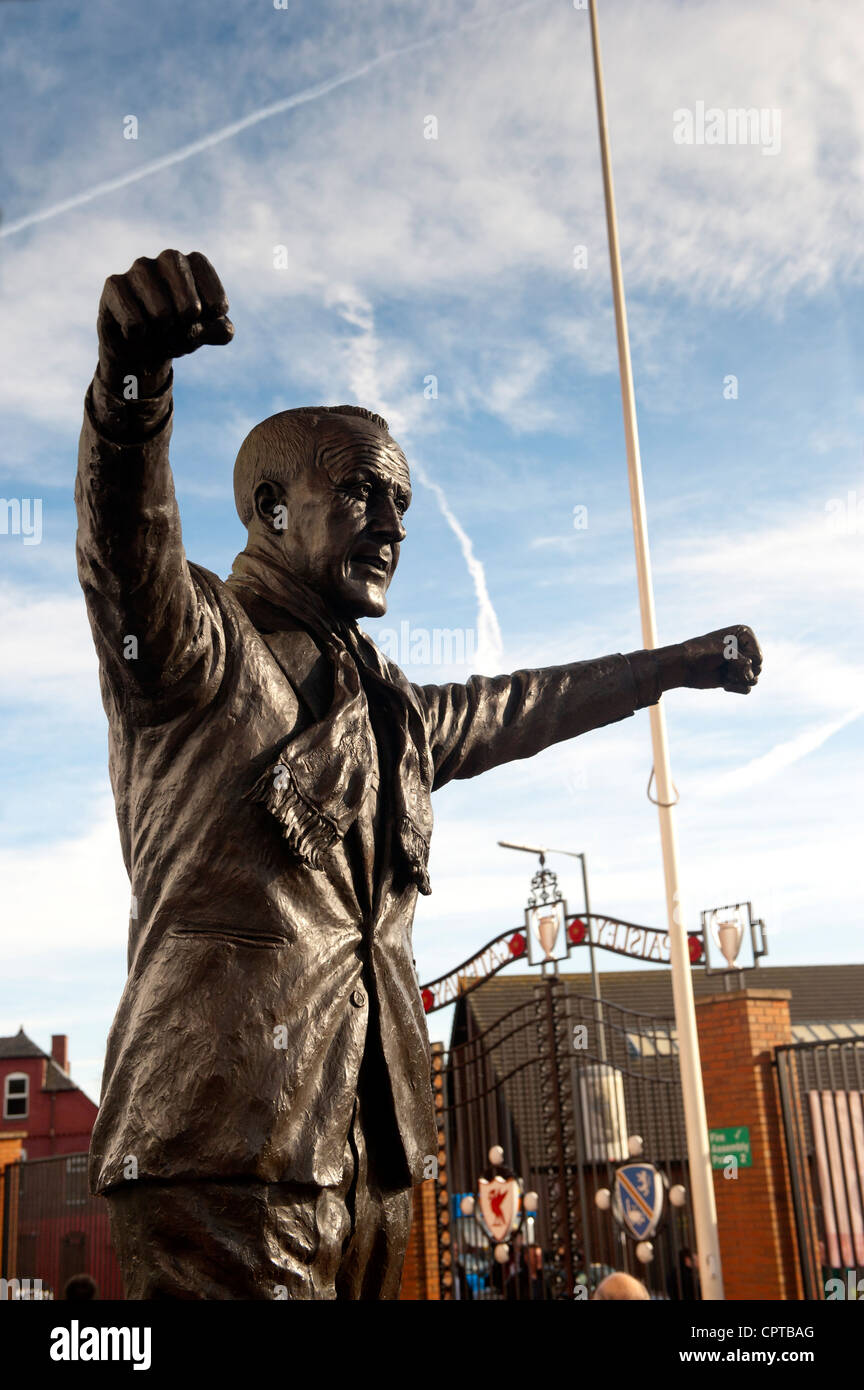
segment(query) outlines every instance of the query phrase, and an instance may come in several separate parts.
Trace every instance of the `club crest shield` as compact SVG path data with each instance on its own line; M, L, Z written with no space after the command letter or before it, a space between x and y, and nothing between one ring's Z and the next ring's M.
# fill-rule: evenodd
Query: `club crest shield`
M637 1162L624 1165L615 1172L614 1199L619 1219L634 1240L641 1241L649 1239L655 1234L663 1214L664 1196L664 1185L661 1173L650 1163Z
M482 1221L490 1238L497 1243L506 1241L514 1230L518 1226L521 1202L520 1184L516 1178L504 1179L497 1177L491 1180L480 1178L478 1188L478 1202Z

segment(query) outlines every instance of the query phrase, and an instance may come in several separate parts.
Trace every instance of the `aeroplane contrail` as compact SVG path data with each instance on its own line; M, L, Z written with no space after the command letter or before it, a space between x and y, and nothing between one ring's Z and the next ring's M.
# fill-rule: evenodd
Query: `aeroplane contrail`
M477 609L478 632L477 637L476 669L485 674L496 674L502 658L503 642L500 626L488 589L484 565L475 554L472 541L453 512L441 486L430 477L421 464L415 459L412 466L415 475L435 496L442 516L456 537L474 587Z
M315 100L366 75L390 61L452 37L535 8L543 0L527 0L527 2L475 20L470 20L445 32L427 36L381 54L352 70L316 84L302 91L261 108L172 152L123 175L104 181L39 211L27 215L0 227L0 237L7 237L121 189L184 161L229 139L250 127Z
M745 788L757 785L789 767L820 747L835 734L864 714L864 704L855 707L839 718L806 730L795 737L777 745L767 753L752 760L740 768L723 775L704 789L708 796L717 796L740 791Z
M489 591L483 562L476 555L472 540L452 510L444 490L415 457L411 465L412 473L434 496L444 521L456 537L472 583L477 607L477 644L475 669L481 674L496 674L501 668L503 641L500 625ZM397 432L408 431L411 409L405 406L391 409L381 393L377 370L378 346L373 305L360 294L342 291L333 293L331 300L344 320L361 331L354 341L353 359L349 368L349 383L355 396L373 400Z

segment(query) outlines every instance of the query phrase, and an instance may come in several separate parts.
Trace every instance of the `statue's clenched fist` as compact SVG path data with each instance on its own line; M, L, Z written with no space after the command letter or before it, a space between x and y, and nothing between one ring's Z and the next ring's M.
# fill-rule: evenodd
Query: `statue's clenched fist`
M111 275L105 282L98 311L99 373L109 389L115 389L128 373L141 379L141 394L150 394L166 381L173 358L191 353L204 344L222 345L231 341L234 329L227 316L228 304L222 284L211 263L199 251L184 255L176 250L165 250L155 259L139 257L125 274Z
M732 625L680 644L680 658L682 665L681 685L699 689L721 688L731 692L747 694L757 681L762 667L762 653L753 631L745 625Z

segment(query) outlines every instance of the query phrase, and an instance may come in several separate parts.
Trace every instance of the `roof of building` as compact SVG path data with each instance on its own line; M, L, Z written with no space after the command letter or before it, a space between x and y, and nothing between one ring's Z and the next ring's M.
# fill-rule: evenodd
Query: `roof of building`
M793 1025L850 1024L864 1021L864 964L797 966L760 966L743 973L742 983L749 988L791 991L790 1016ZM658 967L639 970L605 972L600 975L601 997L620 1008L671 1019L674 1015L670 969ZM507 1010L527 1000L540 976L539 972L512 974L505 971L491 978L465 999L480 1024L488 1024ZM696 999L722 992L725 986L722 976L706 974L705 969L693 969L692 976ZM592 992L590 973L562 972L560 976L568 994L590 996Z
M78 1086L72 1079L53 1059L49 1058L47 1062L45 1078L42 1089L46 1091L54 1092L67 1090L79 1090Z
M26 1035L22 1027L16 1035L5 1037L0 1037L0 1059L21 1059L39 1057L43 1058L49 1056Z
M79 1089L74 1081L59 1065L55 1060L28 1037L21 1027L16 1035L0 1038L0 1060L23 1060L31 1058L41 1058L47 1062L42 1090L54 1092Z

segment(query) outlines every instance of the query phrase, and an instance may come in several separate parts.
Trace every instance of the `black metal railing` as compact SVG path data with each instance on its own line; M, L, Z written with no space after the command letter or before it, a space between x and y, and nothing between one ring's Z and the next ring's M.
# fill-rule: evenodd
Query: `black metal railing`
M76 1275L89 1275L95 1282L97 1299L123 1299L123 1287L119 1268L111 1245L107 1205L103 1198L89 1195L87 1177L87 1153L75 1153L7 1164L4 1174L2 1268L5 1297L31 1299L62 1299L68 1281Z
M864 1039L796 1044L776 1048L777 1075L791 1180L800 1266L805 1297L810 1300L857 1298L859 1280L864 1284Z

